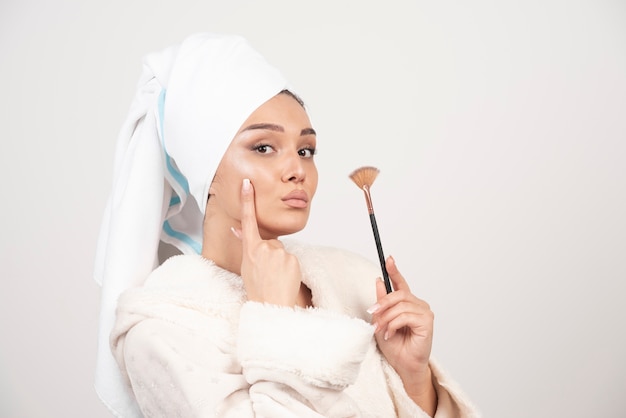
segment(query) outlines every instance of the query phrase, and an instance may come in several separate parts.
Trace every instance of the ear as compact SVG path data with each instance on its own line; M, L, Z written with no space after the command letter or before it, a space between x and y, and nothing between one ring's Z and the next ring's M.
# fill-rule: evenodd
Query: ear
M213 177L213 179L212 179L209 187L208 196L210 199L210 196L215 194L216 192L216 187L217 181L216 183L217 174L217 172Z
M216 192L215 187L213 181L210 186L208 191L207 200L205 203L205 219L206 221L206 217L209 212L210 206L212 206L213 200L212 201L212 196L214 196Z

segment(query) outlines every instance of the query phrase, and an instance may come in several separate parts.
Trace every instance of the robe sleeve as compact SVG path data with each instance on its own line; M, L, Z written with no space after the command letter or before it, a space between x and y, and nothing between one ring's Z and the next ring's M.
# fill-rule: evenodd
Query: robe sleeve
M144 415L148 417L342 417L359 417L358 407L343 390L355 381L373 335L373 328L364 321L321 309L286 308L252 302L244 303L234 324L222 314L229 309L218 310L212 314L191 309L180 303L143 297L140 302L133 300L119 301L117 328L112 335L112 349L118 363L128 378L128 382ZM150 305L144 309L136 304Z
M438 402L435 414L432 418L480 418L480 414L468 398L458 386L440 367L435 360L431 359L430 364L431 370L433 374L433 384L437 393ZM429 418L429 415L422 410L408 395L405 390L401 379L394 369L383 359L383 366L396 409L398 418Z

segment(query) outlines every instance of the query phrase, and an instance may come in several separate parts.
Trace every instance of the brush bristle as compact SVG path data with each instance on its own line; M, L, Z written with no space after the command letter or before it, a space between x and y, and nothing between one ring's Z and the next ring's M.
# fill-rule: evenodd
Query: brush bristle
M378 168L370 166L364 166L366 167L361 167L353 171L349 176L352 180L359 188L363 188L364 186L371 187L378 174L380 170Z

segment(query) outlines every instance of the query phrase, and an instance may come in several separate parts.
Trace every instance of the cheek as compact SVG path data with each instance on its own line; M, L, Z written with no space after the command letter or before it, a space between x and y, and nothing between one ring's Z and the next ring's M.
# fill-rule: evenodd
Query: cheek
M245 158L245 155L240 155L233 158L229 159L228 170L228 177L231 184L235 184L235 188L240 191L243 179L247 178L251 180L254 186L255 179L264 171L259 166L259 164L255 164L249 159Z
M230 154L223 159L218 171L217 176L219 179L219 189L221 193L230 196L234 195L239 196L242 184L244 178L248 178L252 179L253 167L242 155L236 154Z
M223 161L217 172L214 180L211 186L211 194L215 195L214 201L220 208L230 216L237 215L240 211L240 194L243 177L240 178L239 173L229 164L225 164L227 161Z
M317 169L315 165L313 165L313 167L308 175L308 178L311 185L311 189L310 193L312 198L315 193L316 193L318 182L318 173Z
M275 194L276 187L276 183L271 175L272 174L265 170L256 170L253 172L249 173L249 177L253 185L255 194L255 201L257 205L257 208L262 208L265 204L268 199Z
M241 190L243 179L249 178L254 188L255 196L255 202L257 205L257 210L264 208L266 198L275 189L275 185L272 181L273 178L271 168L249 162L242 158L240 161L229 161L228 170L223 171L223 176L219 186L219 189L227 206L227 210L231 216L235 217L239 216L241 209Z
M231 177L222 175L220 176L216 176L211 186L210 193L214 196L209 198L209 203L213 198L213 204L220 208L219 210L226 213L230 216L232 216L239 213L240 199L240 193L236 181Z

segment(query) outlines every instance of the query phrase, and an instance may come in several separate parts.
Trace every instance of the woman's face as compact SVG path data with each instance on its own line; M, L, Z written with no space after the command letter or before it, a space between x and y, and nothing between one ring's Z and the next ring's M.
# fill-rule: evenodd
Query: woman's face
M224 227L239 227L241 216L241 187L243 179L249 178L254 188L256 215L261 237L268 239L297 232L304 228L308 219L312 199L316 191L318 176L313 156L316 148L316 136L304 108L292 97L287 94L278 94L261 106L249 116L235 136L221 161L210 189L210 196L207 207L207 216L216 217L224 223Z

